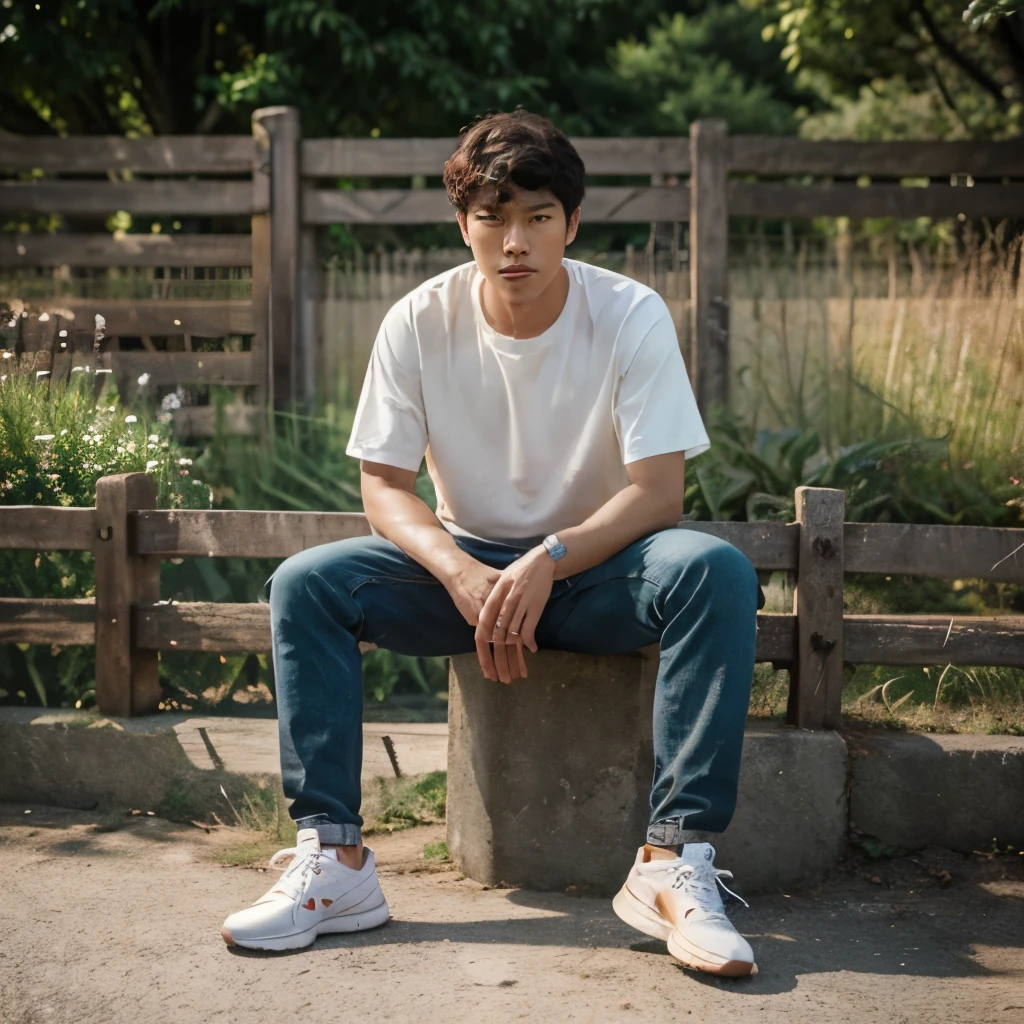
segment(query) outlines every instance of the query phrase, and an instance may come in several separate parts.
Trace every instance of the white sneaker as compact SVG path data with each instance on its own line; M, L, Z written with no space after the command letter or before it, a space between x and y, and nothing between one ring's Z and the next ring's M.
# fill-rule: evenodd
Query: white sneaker
M270 868L283 868L290 861L276 886L248 908L229 916L221 929L226 944L266 950L284 950L304 947L313 943L319 934L360 931L382 925L389 920L389 910L378 880L372 851L364 847L362 867L357 871L322 853L316 829L303 829L298 832L296 847L279 851L270 859Z
M736 930L726 916L718 887L735 896L720 879L732 876L731 872L714 869L715 850L710 843L684 844L681 856L674 859L652 859L650 846L641 847L626 882L613 901L613 909L624 922L649 935L667 941L669 952L686 966L722 976L739 977L757 973L753 952L749 944Z

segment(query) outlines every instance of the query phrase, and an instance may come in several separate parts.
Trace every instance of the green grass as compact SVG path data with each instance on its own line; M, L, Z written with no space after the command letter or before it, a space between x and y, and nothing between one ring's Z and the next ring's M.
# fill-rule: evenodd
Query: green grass
M372 790L364 796L364 835L393 831L417 825L444 820L447 791L447 772L436 771L420 776L376 779Z
M441 841L439 842L424 844L423 852L424 858L429 861L435 861L444 863L450 862L451 858L446 842Z

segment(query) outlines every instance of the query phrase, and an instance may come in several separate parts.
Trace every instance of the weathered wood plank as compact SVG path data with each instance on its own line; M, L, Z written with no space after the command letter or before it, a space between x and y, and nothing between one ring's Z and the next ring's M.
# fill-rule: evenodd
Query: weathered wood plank
M249 173L253 140L249 136L173 135L130 139L118 136L72 136L58 138L5 134L0 152L0 167L11 170L40 169L47 173L98 173L110 170L131 170L143 173Z
M214 436L218 412L217 406L184 406L172 412L172 420L175 434L180 438ZM259 436L261 422L265 420L265 410L259 406L234 403L223 406L223 427L226 434L244 436Z
M0 598L0 643L59 644L93 644L95 640L95 602L91 599L36 599Z
M115 372L137 377L144 373L149 374L149 385L181 383L214 383L226 385L250 385L258 382L252 357L249 352L168 352L120 351L111 353L112 368Z
M997 617L879 616L856 615L844 617L844 659L850 663L892 665L959 665L1024 667L1024 618Z
M867 142L844 140L813 140L758 136L736 136L731 139L730 170L735 173L767 175L798 174L853 176L866 175L897 177L930 177L969 174L976 178L1021 177L1024 173L1024 139L1014 139L1002 142L979 142L971 141L941 142L919 141Z
M230 334L252 334L254 329L253 304L248 300L145 300L103 299L68 297L39 304L55 319L59 317L65 326L72 325L75 329L93 332L97 313L105 318L106 337L125 335L134 336L147 335L170 336L188 334L201 337L223 337Z
M423 175L441 176L446 161L458 146L456 138L410 138L406 139L327 139L305 140L302 145L302 174L307 177L358 176L377 177ZM639 137L635 138L576 138L571 140L590 175L675 173L686 174L690 168L688 138L682 137Z
M705 415L715 406L727 406L729 397L728 244L729 211L726 200L726 184L728 141L727 126L724 121L695 121L691 126L690 237L690 346L688 368L693 388L699 407Z
M130 618L133 604L159 602L160 584L160 558L135 555L130 514L139 508L151 508L156 504L157 490L155 480L145 473L126 473L99 478L96 487L96 515L98 538L95 551L96 607L95 657L96 699L100 711L109 715L127 716L156 710L160 695L157 653L135 650Z
M794 571L797 567L799 536L799 525L778 522L698 522L683 520L678 523L679 528L694 530L720 538L734 545L748 557L757 569L768 571Z
M253 141L252 169L253 211L251 222L252 252L252 276L251 295L253 307L254 331L250 341L250 350L260 379L252 397L253 404L268 410L274 408L273 382L269 362L270 305L272 242L271 193L271 146L270 135L262 122L263 112L259 108L251 114ZM262 442L266 441L272 425L270 416L260 416L257 421L257 435Z
M454 220L455 212L443 189L410 190L406 189L329 190L307 189L303 194L303 223L309 224L356 223L389 224L436 223ZM599 187L588 188L583 205L583 217L588 222L625 223L659 221L687 221L690 215L689 189L685 186Z
M0 181L0 213L29 213L104 214L122 210L132 214L171 215L249 215L253 208L252 187L249 182L219 181L177 181L168 180L118 183L90 181L60 181L22 182Z
M300 169L301 128L297 108L273 107L265 111L262 122L271 138L271 229L268 358L273 408L286 409L291 407L296 388L294 349L300 344L299 277L300 270L299 245L302 199Z
M881 573L891 575L916 575L952 579L981 578L1004 582L1024 583L1024 529L959 526L880 523L876 524L846 523L844 527L844 565L847 572Z
M352 537L369 536L372 532L363 513L237 511L233 510L154 510L135 513L138 552L166 557L204 556L213 557L248 557L285 558L311 547Z
M874 184L865 188L850 184L819 184L801 185L731 182L728 188L729 215L765 218L800 218L845 216L854 218L881 217L912 219L919 217L952 217L962 213L968 218L989 217L1015 217L1024 213L1024 185L999 185L983 184L968 188L945 185L932 185L926 188L906 187L896 184Z
M243 653L268 651L272 648L269 605L260 603L227 603L187 602L174 604L140 604L132 611L138 647L149 650L201 650L225 653ZM793 658L796 644L796 617L788 615L758 615L757 659L761 661L786 662ZM644 656L658 658L657 644L640 650Z
M132 611L138 648L149 651L166 650L215 651L222 653L244 653L270 651L272 647L269 605L261 603L229 603L190 602L174 604L140 604Z
M251 265L251 237L247 235L209 235L127 234L116 237L112 235L39 235L2 233L0 237L0 267L33 266L132 267L167 266L174 267L243 267Z
M238 511L230 510L154 510L137 512L139 551L169 557L195 556L284 558L310 547L352 537L370 535L371 531L364 513ZM799 529L795 524L769 523L719 523L682 521L678 526L719 537L735 545L748 556L757 568L765 570L793 570L796 566Z
M91 508L78 508L51 506L20 505L16 506L0 506L0 548L43 551L92 550L96 533L95 509ZM41 445L46 443L41 441L36 443Z
M790 723L803 728L836 728L840 725L844 651L843 616L843 525L846 493L840 489L799 487L795 491L797 521L800 525L799 562L795 603L798 622L798 644L793 666L787 717Z

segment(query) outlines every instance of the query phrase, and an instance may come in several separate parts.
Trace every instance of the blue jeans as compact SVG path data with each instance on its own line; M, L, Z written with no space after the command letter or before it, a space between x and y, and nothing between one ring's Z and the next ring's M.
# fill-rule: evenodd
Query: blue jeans
M556 583L535 632L537 647L595 654L623 653L660 642L660 660L655 690L653 736L655 758L647 842L675 847L683 830L723 832L733 815L755 652L756 612L765 602L752 563L732 545L694 531L669 528L636 541L601 564ZM407 655L432 656L475 652L474 628L466 622L442 584L392 542L372 535L312 547L285 560L271 577L270 603L284 793L299 828L315 827L323 843L350 845L360 841L363 688L359 641ZM504 570L523 550L500 542L455 537L458 546L485 565ZM529 678L510 685L530 686Z

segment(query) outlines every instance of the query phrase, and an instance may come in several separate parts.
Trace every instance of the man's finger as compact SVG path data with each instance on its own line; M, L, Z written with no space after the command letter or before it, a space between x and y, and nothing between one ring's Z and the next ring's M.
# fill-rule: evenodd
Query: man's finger
M518 628L520 632L523 644L529 648L535 654L537 650L537 645L535 639L535 630L543 611L543 607L540 610L526 609L525 616L521 624Z
M478 658L484 677L490 680L497 680L497 675L491 651L491 645L488 638L483 633L479 624L476 631L475 639Z
M521 678L527 678L528 673L527 672L523 650L523 644L520 642L516 642L513 647L518 664Z
M495 643L493 646L493 655L499 681L507 684L513 681L513 677L512 672L509 666L509 647L504 643Z

